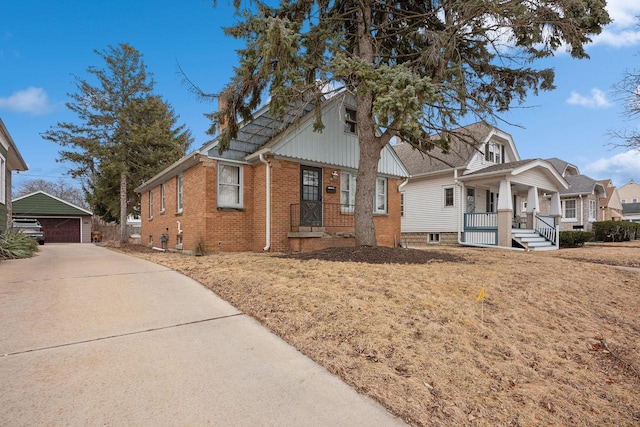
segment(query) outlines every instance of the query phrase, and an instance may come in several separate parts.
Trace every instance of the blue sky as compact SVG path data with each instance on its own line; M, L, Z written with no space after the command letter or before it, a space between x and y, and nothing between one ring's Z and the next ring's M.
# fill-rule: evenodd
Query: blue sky
M55 161L61 147L41 138L40 134L61 121L73 121L77 118L66 109L67 94L76 92L74 77L89 78L86 69L90 66L103 67L101 60L94 52L125 41L136 48L156 81L155 92L168 101L195 137L194 150L211 138L205 132L210 123L203 115L216 109L217 105L201 102L188 89L178 72L178 62L191 80L207 92L218 92L228 82L237 63L236 49L242 46L235 40L225 37L220 27L234 23L232 0L220 0L214 10L211 0L137 0L128 2L100 0L84 1L5 0L0 9L5 18L0 25L0 115L29 167L29 171L14 175L14 189L26 179L70 179L65 174L69 166ZM610 0L607 7L614 21L587 49L592 59L577 61L560 50L555 57L533 65L555 68L557 90L529 97L524 105L518 106L505 115L506 122L498 126L512 135L522 158L544 158L557 157L576 165L582 173L597 179L612 178L615 185L621 186L633 179L640 183L640 151L612 147L608 131L640 127L640 121L631 122L622 117L623 105L611 88L627 71L640 70L640 28L636 17L640 15L640 0Z

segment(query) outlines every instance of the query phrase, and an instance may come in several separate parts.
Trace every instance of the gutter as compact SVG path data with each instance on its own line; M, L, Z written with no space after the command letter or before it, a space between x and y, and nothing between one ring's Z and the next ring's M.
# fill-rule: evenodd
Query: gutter
M185 170L199 162L200 151L197 150L180 159L133 190L139 194L140 194L157 185L167 179L172 177L175 172Z
M270 165L267 159L265 158L263 153L259 153L259 160L266 165L266 204L266 225L265 229L266 237L266 243L264 247L263 246L263 251L269 251L271 244L271 229L270 225L271 221L270 215L271 207L271 191L270 193L271 182Z

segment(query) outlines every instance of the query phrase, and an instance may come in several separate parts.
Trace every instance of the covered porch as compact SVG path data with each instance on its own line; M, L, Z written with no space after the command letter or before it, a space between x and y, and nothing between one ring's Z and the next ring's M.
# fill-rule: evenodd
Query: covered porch
M458 178L461 197L464 203L460 203L459 242L466 245L511 248L530 250L550 250L557 249L559 244L559 226L561 211L559 190L568 186L565 180L548 162L541 160L527 160L490 167Z

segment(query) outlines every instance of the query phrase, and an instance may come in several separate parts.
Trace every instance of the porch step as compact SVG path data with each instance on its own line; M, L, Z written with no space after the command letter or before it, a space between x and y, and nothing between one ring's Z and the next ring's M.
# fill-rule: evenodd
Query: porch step
M518 242L522 246L526 248L531 250L542 251L555 250L556 248L553 244L538 234L535 230L531 229L512 229L512 238Z

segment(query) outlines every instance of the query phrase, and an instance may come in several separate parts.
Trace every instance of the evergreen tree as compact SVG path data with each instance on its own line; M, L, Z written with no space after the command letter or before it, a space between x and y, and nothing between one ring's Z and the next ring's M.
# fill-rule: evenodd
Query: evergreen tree
M68 94L72 101L65 103L67 107L78 116L78 123L62 122L43 134L43 138L59 144L67 149L59 152L60 161L68 161L75 164L69 174L83 180L83 188L93 210L107 221L115 220L120 222L120 240L126 241L126 216L136 211L138 202L133 189L184 155L192 140L191 133L182 126L176 126L177 118L168 104L152 92L154 83L146 68L138 51L126 43L122 43L116 47L109 46L105 51L95 51L105 63L105 68L88 67L87 71L97 79L97 86L76 76L77 93Z
M260 1L249 1L250 9L242 10L242 1L233 2L242 21L224 30L228 36L246 40L246 47L239 51L240 62L232 79L219 96L223 98L222 108L212 115L212 135L223 122L226 126L220 136L220 151L226 150L238 131L240 120L250 120L252 112L260 105L265 94L269 95L271 113L282 114L295 103L310 102L319 105L328 84L354 94L357 104L356 114L360 153L356 192L355 221L356 245L376 246L372 201L380 152L393 137L398 137L425 153L437 145L446 151L451 134L463 119L476 118L492 121L515 102L522 102L529 93L553 89L553 70L531 68L532 61L553 55L556 50L565 47L574 58L588 58L583 46L610 21L603 0L542 0L535 2L483 0L373 1L282 0L277 8ZM315 130L322 130L320 111L316 108ZM442 135L437 141L429 136L435 133Z

